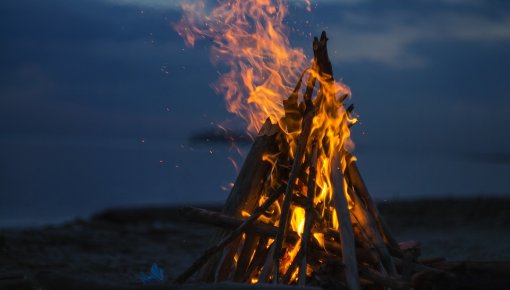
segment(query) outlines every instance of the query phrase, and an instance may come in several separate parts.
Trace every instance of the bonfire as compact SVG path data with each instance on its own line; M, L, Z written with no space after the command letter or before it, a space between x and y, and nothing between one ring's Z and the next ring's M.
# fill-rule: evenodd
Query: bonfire
M198 209L188 209L187 213L192 220L222 227L211 242L211 247L175 280L182 284L195 274L200 281L209 282L232 281L246 283L294 284L304 286L329 286L351 289L372 288L403 289L409 287L413 273L423 270L425 266L414 263L419 253L419 244L415 242L398 244L392 236L367 189L356 164L349 129L358 121L352 114L354 107L345 105L352 97L348 87L340 82L335 81L327 47L328 38L325 31L312 42L313 59L308 62L302 50L291 48L282 22L288 8L280 1L250 1L227 1L210 11L203 2L184 5L185 15L175 27L188 44L193 45L198 38L206 38L214 42L212 60L225 62L231 70L222 75L215 87L226 96L228 110L245 118L249 130L257 132L253 145L247 156L221 213Z

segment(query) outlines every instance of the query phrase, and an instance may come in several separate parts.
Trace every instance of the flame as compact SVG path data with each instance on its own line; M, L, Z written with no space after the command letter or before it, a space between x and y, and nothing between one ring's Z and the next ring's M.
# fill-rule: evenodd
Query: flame
M273 123L277 123L284 114L282 102L308 63L307 59L302 49L292 47L286 33L288 29L283 22L288 10L283 0L237 0L221 1L217 7L209 8L206 3L211 1L200 0L191 2L183 2L181 6L184 13L182 19L173 26L188 46L193 46L198 39L209 39L213 44L211 54L211 58L214 64L220 62L228 68L227 72L221 75L214 87L217 91L225 96L228 111L238 115L247 122L248 132L257 133L264 121L269 117Z
M268 210L262 215L258 218L258 220L264 223L273 225L277 225L281 211L279 206L278 203L274 203L274 204L270 206ZM266 201L268 197L266 195L262 195L260 199L259 200L259 206L260 206ZM244 214L245 211L242 211L243 217L245 217ZM249 212L248 215L250 215Z
M339 228L339 224L338 220L333 218L332 221L332 228L336 230L340 229ZM331 208L332 216L337 216L336 210L335 208Z
M313 236L319 245L323 248L325 247L324 236L324 234L322 233L313 233Z
M270 163L274 166L278 157L279 153L272 154L266 153L262 156L262 160Z
M300 237L302 236L304 228L305 220L305 211L303 208L299 207L295 207L292 213L292 217L290 222L291 228L293 231L297 232Z

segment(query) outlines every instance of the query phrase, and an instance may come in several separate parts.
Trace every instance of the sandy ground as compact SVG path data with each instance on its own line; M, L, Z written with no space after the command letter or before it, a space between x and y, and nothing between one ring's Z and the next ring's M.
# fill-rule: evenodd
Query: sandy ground
M40 271L53 271L77 276L99 282L136 285L140 283L139 273L143 271L147 272L153 263L157 263L164 271L167 279L171 279L192 262L207 247L210 236L216 230L212 227L189 223L182 220L179 209L175 207L159 207L161 208L112 209L98 214L87 220L77 220L64 224L28 229L0 229L0 281L19 276L31 277ZM510 199L473 199L469 200L437 200L381 203L380 208L398 240L416 240L422 243L422 257L443 256L450 260L510 261Z
M442 256L450 260L495 261L510 261L510 199L501 199L433 200L407 201L383 203L378 206L380 210L389 224L398 241L415 240L422 242L422 257Z

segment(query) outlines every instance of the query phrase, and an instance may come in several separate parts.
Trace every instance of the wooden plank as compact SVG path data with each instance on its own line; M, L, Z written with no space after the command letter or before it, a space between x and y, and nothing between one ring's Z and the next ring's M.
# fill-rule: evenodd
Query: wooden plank
M400 252L397 241L394 238L389 228L381 215L378 210L376 205L369 192L363 179L357 166L355 161L351 161L347 166L346 171L346 176L354 188L356 192L364 202L367 208L372 215L376 222L378 226L379 230L382 234L386 242L391 248L394 252ZM349 160L353 157L348 154L345 160Z
M241 282L244 277L252 257L258 245L259 240L259 236L251 233L247 233L244 243L237 262L236 269L234 275L234 282Z
M311 238L311 234L312 224L314 213L314 202L316 182L316 177L317 169L316 171L318 154L317 141L313 140L312 146L310 162L309 179L307 185L307 204L305 210L306 211L305 218L305 223L302 237L301 241L300 250L302 253L298 262L299 268L298 281L300 286L304 286L306 283L306 269L307 265L308 243Z
M392 276L396 276L397 274L396 268L393 262L392 258L384 241L377 225L371 214L368 212L363 203L355 191L349 186L348 187L349 195L354 203L353 207L350 211L360 225L363 231L366 233L374 247L378 253L385 268L388 273Z
M240 217L242 210L250 211L254 209L262 191L264 183L271 168L271 163L262 161L265 154L274 154L277 150L277 145L275 141L277 133L280 132L278 124L272 124L268 118L251 148L236 179L233 187L226 201L223 209L223 213L234 216Z
M270 245L268 246L269 237L259 237L259 242L257 247L253 258L249 266L242 279L242 282L251 282L252 278L258 278L259 271L261 270L270 250Z
M274 241L270 247L269 251L263 266L261 273L259 277L259 282L260 282L264 283L269 282L270 276L271 271L272 273L272 268L274 267L273 262L273 258L275 247Z
M360 290L360 288L357 262L355 252L355 243L348 205L344 189L344 178L341 172L340 158L338 154L335 154L332 161L331 178L333 194L333 200L336 211L338 222L340 226L340 237L342 248L342 258L345 268L346 282L349 290Z
M210 259L230 243L232 243L238 239L237 244L240 242L240 236L243 232L247 232L249 227L257 220L259 216L265 212L279 197L283 192L283 188L279 187L272 192L267 200L260 206L255 209L250 217L243 221L234 220L225 215L200 209L192 208L187 208L181 211L184 216L188 216L188 219L213 224L223 226L225 223L236 229L227 234L220 242L206 250L190 267L177 277L176 282L179 283L183 283ZM229 252L223 252L219 264L222 268L226 258L231 259L235 252L231 251ZM219 270L224 272L226 270Z

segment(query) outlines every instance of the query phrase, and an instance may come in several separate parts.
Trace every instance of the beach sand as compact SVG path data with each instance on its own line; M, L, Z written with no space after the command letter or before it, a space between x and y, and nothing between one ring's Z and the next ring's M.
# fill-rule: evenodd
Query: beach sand
M86 220L76 220L62 224L34 228L0 229L0 289L10 282L22 280L33 287L37 287L36 275L42 271L48 271L75 276L97 283L132 285L140 285L140 272L148 272L154 262L165 271L166 281L171 281L205 250L211 236L217 230L211 227L188 222L182 220L181 207L169 206L154 207L109 209L95 215ZM416 240L422 243L422 258L443 257L450 261L471 261L502 262L507 265L510 260L510 199L486 199L397 201L380 203L379 207L398 241ZM219 210L219 206L208 205L203 207Z

